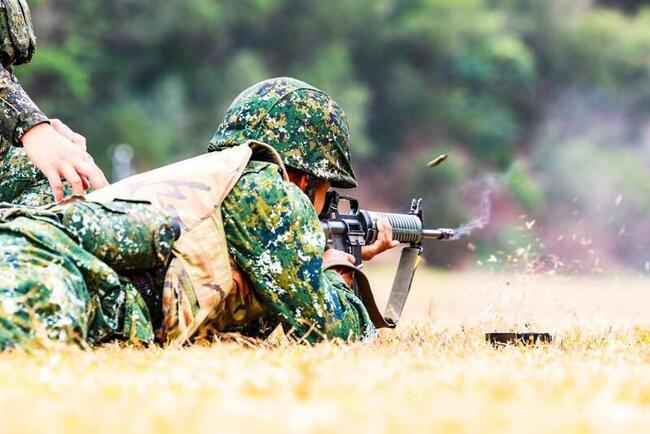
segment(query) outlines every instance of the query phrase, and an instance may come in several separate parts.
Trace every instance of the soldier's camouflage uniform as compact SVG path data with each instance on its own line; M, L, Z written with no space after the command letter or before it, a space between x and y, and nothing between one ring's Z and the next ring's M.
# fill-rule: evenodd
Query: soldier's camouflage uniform
M60 341L95 344L110 339L129 339L142 342L153 342L153 332L149 313L143 299L126 276L132 269L144 270L164 267L170 255L174 234L171 217L145 204L116 201L109 204L77 202L47 208L19 207L6 204L0 206L0 349L16 346L29 346L43 342L48 338Z
M6 207L0 214L0 348L38 340L39 334L67 342L85 341L92 344L114 338L151 342L154 338L153 316L129 279L129 269L120 268L124 262L133 264L131 257L150 258L136 263L139 270L148 268L157 276L166 266L173 237L169 216L144 204L117 202L105 205L86 202L74 202L43 209ZM283 180L278 165L252 160L223 203L221 209L229 252L253 286L257 296L266 308L269 322L278 321L313 342L325 338L360 339L373 336L376 332L362 303L336 272L322 269L325 241L318 217L308 197L293 184ZM278 150L283 159L288 155L287 164L343 187L356 185L347 150L348 132L343 112L325 94L297 80L277 79L261 83L242 94L232 105L208 148L213 151L236 145L249 138L265 141ZM253 324L237 331L255 336L259 331L257 325ZM14 192L19 197L28 197L28 190ZM120 261L119 250L130 259Z
M29 129L48 120L26 93L13 74L13 67L30 61L36 47L29 8L25 0L0 0L0 169L0 201L29 205L37 205L52 201L52 197L47 180L43 176L28 160L19 140Z
M230 253L252 282L258 295L273 313L280 315L283 322L295 328L303 335L313 326L316 332L309 335L313 341L319 336L347 338L372 337L376 332L363 305L335 271L321 270L325 240L316 211L306 196L294 184L283 182L277 166L269 163L251 162L235 188L230 192L222 206L226 236ZM279 152L285 165L304 171L317 178L330 181L334 187L355 187L356 182L349 155L349 129L344 112L329 96L307 84L291 78L266 80L244 91L229 108L208 149L214 151L237 145L250 138L269 144Z
M299 337L316 328L306 337L311 341L318 341L323 336L328 338L357 339L374 335L374 328L362 303L352 292L336 271L322 270L322 261L325 244L325 238L314 208L307 198L295 185L283 181L277 165L252 161L236 185L221 206L229 252L251 282L260 301L289 328L295 328Z

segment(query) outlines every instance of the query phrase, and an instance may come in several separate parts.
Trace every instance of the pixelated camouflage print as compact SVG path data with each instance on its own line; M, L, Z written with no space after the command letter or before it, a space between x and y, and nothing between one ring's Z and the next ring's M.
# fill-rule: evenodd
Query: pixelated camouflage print
M87 203L80 207L78 203L53 207L49 210L0 204L0 312L0 348L24 346L43 337L69 343L85 342L92 345L111 339L123 339L146 343L153 342L154 336L149 313L143 299L129 280L122 276L84 248L84 243L91 243L95 241L83 238L92 234L75 228L67 229L61 223L61 214L73 219L84 213L83 222L91 227L98 224L111 226L112 231L123 234L124 246L114 240L109 247L100 249L108 258L124 258L124 250L140 255L149 248L154 259L150 266L158 266L167 259L158 255L160 246L170 244L173 233L167 230L170 220L166 215L152 215L157 212L142 204L123 203L119 204L117 212L99 204ZM145 229L133 223L135 214L140 214L140 218L156 218L166 229L150 228L149 237L141 234ZM76 208L75 212L64 213L67 205ZM111 247L123 253L106 253ZM165 238L152 242L150 235ZM148 244L144 246L132 244L141 242Z
M50 186L47 180L28 158L23 148L14 147L6 140L0 138L0 202L8 202L16 205L33 206L41 206L50 204L55 200ZM64 183L66 194L68 194L72 191L67 183Z
M24 133L34 126L47 121L46 117L29 97L21 86L12 72L12 65L16 65L29 62L35 50L35 41L29 8L25 0L0 0L0 60L2 64L0 68L0 136L15 146L20 146L20 139Z
M84 201L78 201L62 206L57 205L48 209L57 213L61 222L68 233L78 240L84 249L103 261L118 273L155 270L166 265L169 260L175 235L172 224L173 220L170 214L153 207L149 203L120 200L102 204Z
M340 106L325 93L301 81L290 78L276 78L259 83L244 91L231 105L208 147L209 152L239 145L247 140L258 140L275 148L281 156L285 165L307 172L320 179L330 181L334 187L346 188L357 187L356 178L352 168L349 148L350 144L350 134L346 116Z
M0 57L3 66L7 67L28 63L31 59L36 49L36 43L29 6L25 0L0 0Z
M24 133L34 126L41 123L49 121L48 119L30 98L12 74L4 68L0 67L0 135L11 142L15 146L20 146L20 140Z
M324 235L314 208L307 197L294 185L282 179L278 166L271 163L251 161L240 179L225 199L221 208L229 251L238 265L251 281L258 298L272 314L277 315L287 329L294 329L296 335L301 337L307 334L307 340L314 342L323 338L362 339L374 336L376 332L362 303L352 292L336 272L321 270L325 243Z

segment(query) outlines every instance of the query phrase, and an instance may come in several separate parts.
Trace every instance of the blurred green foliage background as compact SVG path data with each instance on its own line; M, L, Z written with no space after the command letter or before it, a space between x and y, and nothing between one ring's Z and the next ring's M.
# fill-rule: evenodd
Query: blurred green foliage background
M524 249L544 253L537 265L550 269L593 271L623 266L648 274L650 253L650 1L533 0L243 0L31 0L39 47L32 64L16 69L19 79L45 112L64 121L87 137L92 154L110 174L110 149L121 142L133 146L139 171L202 152L230 102L246 87L265 78L290 75L309 82L332 94L348 113L353 131L355 164L363 187L357 192L366 207L404 209L412 196L424 197L431 226L455 226L479 214L480 178L491 173L497 181L490 224L468 242L428 249L429 260L444 267L474 261L514 262ZM450 162L436 170L426 169L426 162L443 152L450 154Z

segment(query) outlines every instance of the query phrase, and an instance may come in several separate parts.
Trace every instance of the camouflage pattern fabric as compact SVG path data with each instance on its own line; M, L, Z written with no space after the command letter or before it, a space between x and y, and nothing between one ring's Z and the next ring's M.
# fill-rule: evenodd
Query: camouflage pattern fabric
M307 197L293 184L283 180L278 166L271 163L251 161L239 181L225 199L221 207L229 251L238 265L250 280L261 303L284 324L286 330L294 329L296 337L303 337L312 342L325 338L362 339L374 336L376 332L362 303L344 282L338 272L322 270L322 260L325 247L325 238L316 211Z
M71 205L55 206L48 209L56 211L61 223L69 233L79 240L81 247L103 261L118 273L126 273L155 270L167 264L170 256L175 235L172 225L172 216L153 207L147 202L127 201L117 199L109 203L99 203L79 201Z
M349 148L350 134L346 116L338 104L326 94L308 84L292 78L275 78L256 84L245 91L235 100L226 113L224 121L217 130L208 147L208 151L216 151L229 147L236 146L247 140L257 140L272 146L280 155L285 165L304 171L322 180L330 181L334 187L351 188L358 186L352 166Z
M49 204L54 201L54 197L48 181L44 176L33 164L28 158L23 148L16 147L6 140L0 137L0 202L5 202L17 205L32 206L40 206ZM66 193L70 192L69 184L65 183Z
M148 342L154 339L150 316L140 296L124 276L125 272L135 268L151 270L158 275L165 267L173 236L165 214L146 205L117 201L106 205L84 202L38 210L31 208L6 208L0 223L0 289L0 348L35 340L39 329L51 338L69 342L99 343L113 337ZM376 332L361 301L354 295L336 272L321 270L325 241L316 212L306 196L294 185L283 180L278 166L271 163L251 161L240 179L221 205L229 252L253 285L256 297L270 314L298 336L313 342L326 338L362 339L374 336ZM160 229L139 233L138 228L152 224ZM245 331L253 336L259 332L250 325ZM31 194L28 188L20 196L25 197ZM239 309L261 308L256 304ZM136 213L123 214L133 208Z
M29 62L35 50L35 39L32 27L30 13L27 4L24 0L0 0L0 61L2 65L0 69L0 136L15 146L20 146L20 138L32 127L48 120L26 93L12 73L12 66Z
M31 17L31 13L26 0L0 0L0 58L3 66L8 67L28 63L31 59L36 49L36 42Z
M115 272L130 261L114 251L121 247L145 246L140 236L112 239L114 234L135 232L139 226L114 210L90 203L83 203L72 210L55 208L48 211L28 208L9 208L0 222L0 255L0 348L35 340L39 332L63 341L97 343L113 337L149 343L153 338L150 316L142 299L128 279ZM269 313L269 322L278 321L312 342L327 338L361 339L377 334L362 303L335 272L321 270L325 241L316 212L309 200L296 186L283 180L278 165L252 160L221 206L229 253L253 285L256 297ZM327 95L304 83L291 79L274 79L253 87L236 99L210 145L210 151L237 145L244 139L255 139L271 144L289 165L343 187L356 186L356 181L349 160L349 131L343 112ZM34 205L51 202L48 186L18 149L4 146L0 196L5 200ZM166 251L165 230L157 234L164 239L141 259L143 267L159 264L155 274L160 274ZM144 219L154 221L165 214L151 211ZM256 327L246 327L247 332L253 332Z
M149 313L143 299L128 279L120 275L98 256L110 262L115 267L146 256L149 262L142 263L142 267L163 268L169 258L173 236L171 217L144 204L117 202L107 205L85 202L75 202L46 209L0 205L0 320L0 349L11 347L37 345L47 338L63 342L96 344L111 339L122 339L145 343L153 342L154 336ZM97 237L96 227L108 227L111 231L102 235L116 234L117 238L107 246L98 244L106 239Z
M5 69L0 66L0 135L5 139L9 141L15 146L20 146L20 139L24 133L34 126L49 120L29 97L13 75Z

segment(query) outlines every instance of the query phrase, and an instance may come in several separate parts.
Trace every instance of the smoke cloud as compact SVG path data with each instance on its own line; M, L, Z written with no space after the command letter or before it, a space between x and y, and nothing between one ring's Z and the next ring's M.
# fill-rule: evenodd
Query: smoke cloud
M490 175L472 183L470 186L471 190L478 190L478 202L477 215L467 223L464 224L455 229L455 234L454 239L459 239L465 236L469 236L473 231L483 229L490 221L492 213L492 194L496 191L498 183L495 175Z

